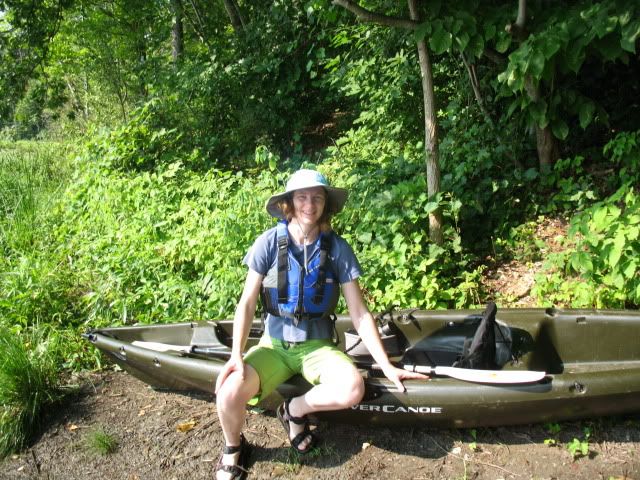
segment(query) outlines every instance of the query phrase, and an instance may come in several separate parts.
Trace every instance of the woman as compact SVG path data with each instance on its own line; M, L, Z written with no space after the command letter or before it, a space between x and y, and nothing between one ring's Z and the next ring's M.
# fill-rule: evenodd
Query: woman
M349 408L360 401L364 393L363 378L349 358L335 346L332 340L333 326L330 317L337 304L340 285L354 326L384 375L403 392L402 380L425 376L396 368L390 363L382 345L375 321L365 305L358 282L362 270L352 250L346 241L331 231L330 217L342 209L347 199L347 190L331 187L323 175L316 171L303 169L294 173L288 181L285 192L271 196L266 206L268 213L281 220L277 226L262 234L252 246L244 260L249 269L244 289L235 314L232 353L216 381L217 408L226 446L217 467L217 479L245 478L249 446L241 432L246 413L245 404L257 402L294 374L300 373L314 386L303 395L289 399L277 409L277 415L286 431L292 447L301 454L309 452L317 441L308 426L307 415L314 412ZM265 321L265 333L259 344L242 356L259 296L268 315Z

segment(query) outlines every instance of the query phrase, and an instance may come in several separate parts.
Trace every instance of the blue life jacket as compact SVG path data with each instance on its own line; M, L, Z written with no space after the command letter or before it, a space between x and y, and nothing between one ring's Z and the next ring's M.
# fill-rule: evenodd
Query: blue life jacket
M289 240L286 220L277 224L277 241L278 245L277 262L277 286L271 281L268 286L264 280L261 292L261 297L264 309L268 313L280 317L292 318L296 327L302 319L313 319L328 318L335 310L339 297L339 287L336 277L328 262L332 233L320 233L320 248L308 260L307 268L300 264L289 248Z

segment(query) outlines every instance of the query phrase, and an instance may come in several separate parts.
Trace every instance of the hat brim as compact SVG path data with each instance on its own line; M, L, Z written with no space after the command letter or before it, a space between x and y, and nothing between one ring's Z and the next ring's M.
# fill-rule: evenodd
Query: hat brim
M331 204L333 207L333 213L335 214L341 211L346 203L348 196L348 192L346 189L321 185L326 191ZM295 190L279 193L274 195L269 198L266 204L266 210L271 216L282 219L286 219L284 213L279 206L279 203Z

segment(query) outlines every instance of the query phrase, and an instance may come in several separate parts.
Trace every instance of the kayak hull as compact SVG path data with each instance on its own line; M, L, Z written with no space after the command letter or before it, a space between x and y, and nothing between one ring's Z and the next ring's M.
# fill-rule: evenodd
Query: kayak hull
M522 384L499 384L476 383L435 375L427 381L405 381L406 392L400 392L374 368L366 368L370 356L356 356L365 380L366 392L363 401L349 409L318 414L321 419L350 423L368 423L384 425L417 425L465 428L547 422L640 412L640 313L631 311L607 311L536 309L506 309L497 314L500 324L509 328L512 359L502 366L503 370L542 370L548 373L541 381ZM156 388L178 391L199 391L213 394L215 381L230 352L232 321L226 321L116 327L94 330L86 334L87 339L129 373ZM385 343L391 359L402 363L411 360L443 358L457 354L479 318L478 311L410 311L388 316L383 322L392 323L396 333L402 340L399 345ZM257 406L274 410L284 399L304 393L311 386L297 375L283 384ZM347 343L350 325L348 317L339 317L336 326L341 346ZM260 334L260 323L254 322L248 346L257 342ZM170 346L168 351L157 351L147 346L159 344ZM178 346L188 351L176 351Z

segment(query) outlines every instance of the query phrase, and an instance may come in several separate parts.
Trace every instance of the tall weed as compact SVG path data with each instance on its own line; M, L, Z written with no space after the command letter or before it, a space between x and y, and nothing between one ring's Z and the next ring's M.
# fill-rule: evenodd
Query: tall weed
M46 408L59 402L65 395L60 383L60 337L49 327L30 327L21 334L14 329L4 328L0 330L0 457L23 448L37 431Z

